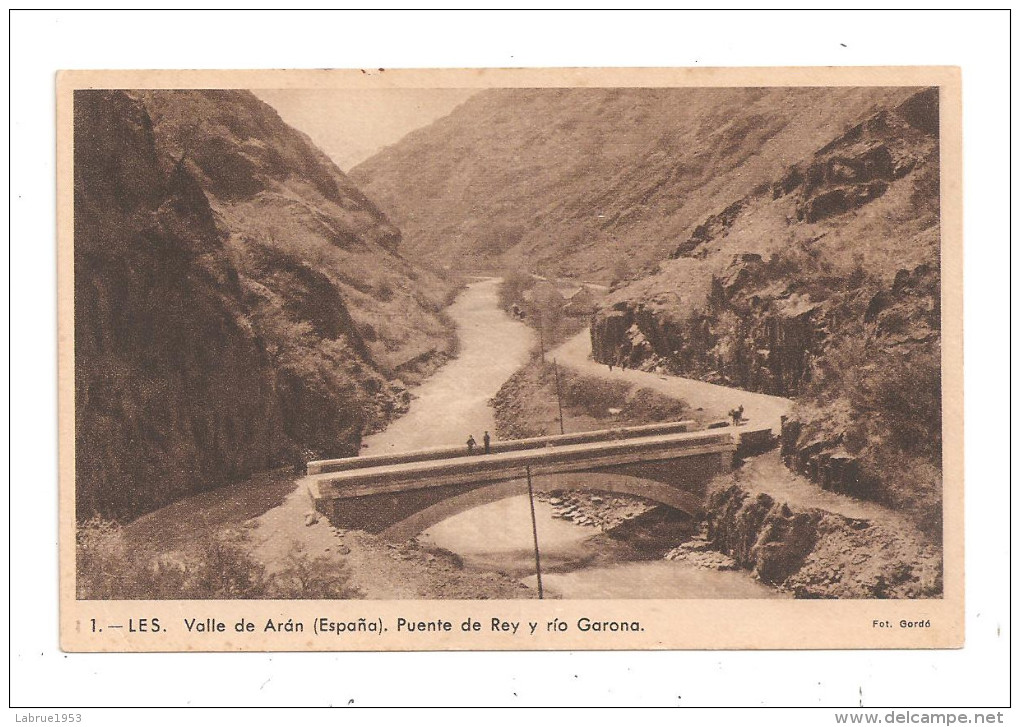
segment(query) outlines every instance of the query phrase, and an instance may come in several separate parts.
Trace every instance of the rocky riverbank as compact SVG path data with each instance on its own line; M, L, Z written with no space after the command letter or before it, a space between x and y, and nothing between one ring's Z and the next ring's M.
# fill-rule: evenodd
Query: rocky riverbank
M696 522L646 500L624 496L562 491L538 496L554 507L555 517L595 528L651 558L681 561L696 567L722 571L745 570L754 579L799 598L936 598L942 594L941 550L895 511L830 493L817 493L817 487L783 467L774 453L748 460L742 468L712 483L705 518Z
M926 543L919 533L902 530L877 520L852 518L820 509L794 507L780 499L722 481L711 494L706 529L700 542L683 545L671 553L669 557L690 559L691 554L715 551L729 558L717 561L707 560L703 564L724 569L743 568L760 581L792 593L799 598L936 598L942 595L942 563L938 549Z
M466 570L459 556L443 549L422 545L415 539L400 544L388 543L362 531L346 531L333 529L338 554L342 554L352 573L352 584L358 588L363 598L376 599L404 598L419 599L516 599L537 597L537 593L515 578L502 573L485 573Z
M536 495L537 499L546 500L553 509L553 517L596 529L598 540L610 553L626 553L627 559L648 560L662 559L679 542L685 542L698 530L699 522L691 516L660 504L634 496L576 491L555 491Z
M670 551L665 558L721 570L743 569L762 582L802 598L936 598L942 595L942 561L940 548L911 523L907 517L891 509L838 494L821 491L806 478L786 469L774 452L748 460L740 469L719 478L711 485L706 516L697 535Z
M631 496L605 495L574 491L557 491L552 493L537 493L535 498L546 501L553 507L554 517L583 525L588 525L604 531L610 530L626 521L649 512L658 506L654 503Z

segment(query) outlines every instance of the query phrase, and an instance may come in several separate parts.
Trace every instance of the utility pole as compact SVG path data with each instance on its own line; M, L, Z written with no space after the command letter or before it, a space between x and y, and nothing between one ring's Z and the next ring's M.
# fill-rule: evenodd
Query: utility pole
M556 391L558 405L560 429L561 435L565 433L564 426L562 403L559 374L558 373L558 365L555 357L553 360Z
M539 549L537 533L537 525L535 512L530 465L526 465L526 471L531 517L533 533L537 583L539 599L544 599L541 571Z
M545 361L544 354L544 320L540 317L538 321L538 325L540 337L540 351L541 361L544 365Z

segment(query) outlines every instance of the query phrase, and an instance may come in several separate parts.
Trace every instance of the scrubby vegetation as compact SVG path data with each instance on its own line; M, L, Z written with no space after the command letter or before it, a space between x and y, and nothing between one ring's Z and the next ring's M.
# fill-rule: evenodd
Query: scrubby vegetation
M942 404L939 347L931 344L909 350L885 350L852 344L849 340L826 351L824 371L794 415L807 423L800 439L805 442L830 442L860 461L871 489L865 494L906 514L920 530L938 542L942 537Z
M324 556L310 557L298 541L291 546L282 569L272 573L252 555L250 540L242 529L205 537L182 553L156 555L132 549L115 522L94 518L78 526L76 548L77 570L77 598L83 599L344 599L361 597L359 591L350 585L350 573L342 562Z
M560 367L558 372L560 393L564 410L564 430L574 432L701 417L701 413L692 411L685 402L667 397L652 389L636 387L623 381L608 381L602 378L583 375ZM551 364L535 360L511 376L492 400L497 424L497 435L502 438L518 438L559 433L556 381L557 369Z
M503 274L497 292L499 307L508 313L516 311L523 321L538 333L537 354L552 348L583 329L587 324L587 318L566 315L565 307L567 302L554 278L537 276L519 268L512 268Z

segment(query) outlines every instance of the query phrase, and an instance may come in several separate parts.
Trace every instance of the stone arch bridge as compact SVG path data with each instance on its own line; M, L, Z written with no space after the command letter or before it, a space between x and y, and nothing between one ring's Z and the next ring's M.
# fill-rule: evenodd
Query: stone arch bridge
M305 482L316 507L336 527L367 530L392 541L403 541L450 517L480 505L527 492L527 474L530 470L535 490L546 491L562 489L585 490L635 495L696 515L702 511L709 479L732 468L737 450L759 450L772 445L772 431L733 427L689 432L692 421L661 424L528 439L494 442L490 454L468 454L466 447L444 447L402 453L310 462Z

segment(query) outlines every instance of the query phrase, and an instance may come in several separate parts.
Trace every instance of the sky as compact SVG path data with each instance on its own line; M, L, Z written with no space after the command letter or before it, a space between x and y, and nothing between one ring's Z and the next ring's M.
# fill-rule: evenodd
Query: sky
M424 126L445 115L480 89L260 89L252 91L255 95L275 108L285 122L309 135L318 147L328 154L343 171L347 171L385 146L395 142L414 129Z

